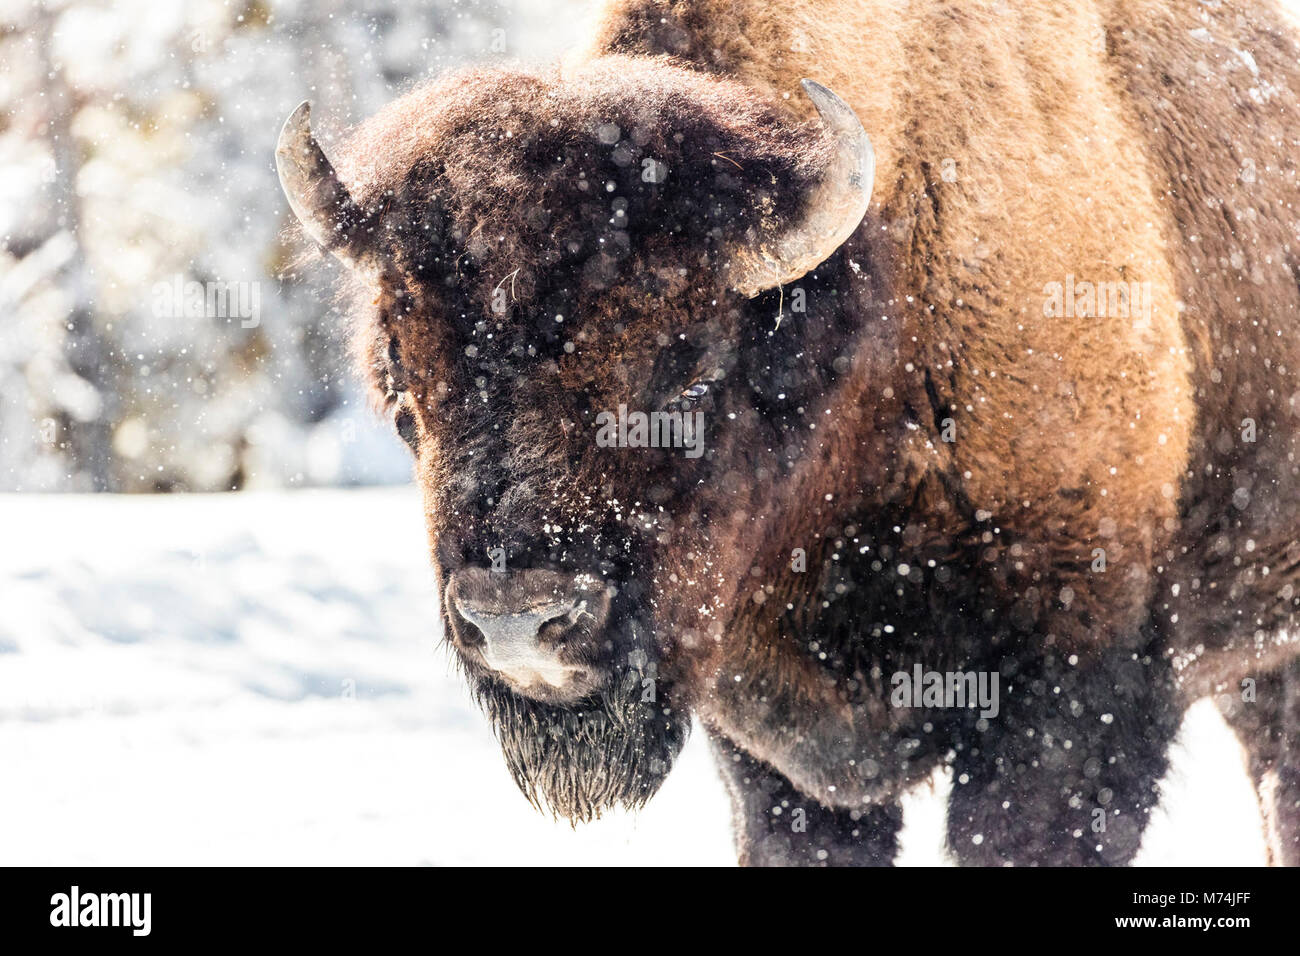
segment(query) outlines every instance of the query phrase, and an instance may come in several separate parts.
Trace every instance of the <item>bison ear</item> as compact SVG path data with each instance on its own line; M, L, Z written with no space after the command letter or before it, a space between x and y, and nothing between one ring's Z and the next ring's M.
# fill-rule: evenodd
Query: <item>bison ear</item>
M289 116L281 129L276 148L276 163L280 184L292 210L307 234L324 249L352 268L365 272L380 272L381 264L370 243L372 224L370 217L355 203L313 134L310 124L310 104L305 100Z
M866 212L873 187L875 165L874 152L868 136L851 107L829 89L806 78L801 83L819 113L826 135L833 140L833 150L805 204L802 219L766 235L761 235L756 243L739 244L730 250L730 286L749 298L763 291L797 280L829 257L855 231Z

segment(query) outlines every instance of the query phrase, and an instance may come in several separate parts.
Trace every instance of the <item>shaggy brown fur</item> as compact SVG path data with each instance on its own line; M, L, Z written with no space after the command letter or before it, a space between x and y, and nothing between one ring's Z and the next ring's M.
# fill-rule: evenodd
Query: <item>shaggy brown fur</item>
M644 772L621 767L580 794L540 795L577 818L647 796L666 772L689 709L708 726L735 795L741 857L756 862L835 860L884 863L893 857L900 791L947 761L958 777L948 820L951 849L966 863L1123 863L1135 853L1185 703L1254 676L1259 700L1228 707L1267 794L1277 860L1300 863L1293 639L1300 556L1294 413L1300 356L1296 325L1296 39L1272 4L1147 2L897 3L832 0L619 0L606 6L589 46L554 75L483 71L452 76L395 102L351 139L339 169L360 204L378 214L375 241L396 263L400 279L365 297L360 337L377 386L396 407L415 449L439 579L501 545L520 565L588 571L620 584L622 605L605 645L581 651L615 670L650 667L666 691L643 718L664 723ZM763 214L794 221L824 153L797 81L811 75L850 101L873 139L879 164L872 206L856 235L800 283L808 311L785 313L787 289L746 301L727 290L719 263ZM710 382L708 455L594 448L593 415L620 404L656 409L699 380ZM889 706L889 675L913 666L1001 671L1004 702L999 718ZM1075 281L1148 283L1150 311L1137 317L1045 315L1049 285ZM522 755L514 699L506 753L527 791L590 762L560 746ZM814 807L820 830L794 841L767 796ZM667 166L662 183L641 177L647 159ZM542 735L564 723L529 710ZM807 572L790 570L795 548L807 551ZM480 692L501 690L470 666Z

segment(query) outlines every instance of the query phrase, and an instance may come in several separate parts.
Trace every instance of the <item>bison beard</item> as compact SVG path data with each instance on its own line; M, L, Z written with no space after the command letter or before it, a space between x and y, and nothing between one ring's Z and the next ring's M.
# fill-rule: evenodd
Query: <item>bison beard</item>
M538 809L544 808L575 823L588 822L614 806L639 809L658 791L688 735L689 721L685 711L671 705L672 689L664 680L656 680L654 702L643 702L643 671L623 666L600 693L567 707L524 698L490 677L473 677L474 694L491 721L510 772L527 799Z

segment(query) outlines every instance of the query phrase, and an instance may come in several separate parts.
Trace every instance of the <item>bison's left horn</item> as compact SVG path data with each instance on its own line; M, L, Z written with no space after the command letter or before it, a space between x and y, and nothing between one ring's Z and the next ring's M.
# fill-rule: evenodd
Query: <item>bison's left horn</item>
M867 209L872 191L875 165L874 152L868 136L851 107L829 89L806 78L801 83L817 109L827 135L833 139L834 149L815 188L807 198L803 218L771 235L760 235L757 241L732 249L730 286L747 297L800 278L829 257L857 228Z
M355 203L313 134L310 124L310 104L304 101L292 112L283 125L276 147L276 162L280 183L292 210L307 234L323 248L353 268L364 268L372 264L374 258L367 250L369 219Z

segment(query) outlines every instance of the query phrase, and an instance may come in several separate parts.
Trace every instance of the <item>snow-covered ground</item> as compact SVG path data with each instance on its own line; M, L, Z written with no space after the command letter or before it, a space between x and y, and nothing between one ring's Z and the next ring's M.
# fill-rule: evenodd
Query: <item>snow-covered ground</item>
M541 817L526 804L508 777L493 739L440 645L418 495L411 488L147 497L0 495L0 864L726 864L733 863L726 802L701 738L693 739L662 791L640 815L620 814L576 830ZM1149 829L1140 862L1151 864L1252 864L1264 861L1257 813L1236 744L1213 708L1202 702L1187 717L1161 813ZM902 863L942 863L943 779L909 796Z

